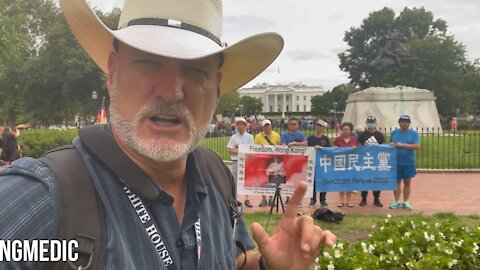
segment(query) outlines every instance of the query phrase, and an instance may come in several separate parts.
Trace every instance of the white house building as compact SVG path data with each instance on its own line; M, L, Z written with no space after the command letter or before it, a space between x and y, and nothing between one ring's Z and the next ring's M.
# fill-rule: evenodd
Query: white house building
M251 88L243 88L239 89L240 96L247 96L259 98L263 104L262 112L311 112L311 97L318 95L323 95L326 91L320 86L311 87L296 83L297 84L281 85L270 85L263 83Z

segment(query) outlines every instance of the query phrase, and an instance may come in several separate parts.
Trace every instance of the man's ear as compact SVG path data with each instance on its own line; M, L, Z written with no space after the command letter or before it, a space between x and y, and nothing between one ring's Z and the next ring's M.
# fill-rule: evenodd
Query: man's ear
M118 54L117 53L112 51L109 55L108 63L107 80L107 87L110 97L111 95L111 90L113 86L114 76L116 73L117 66Z

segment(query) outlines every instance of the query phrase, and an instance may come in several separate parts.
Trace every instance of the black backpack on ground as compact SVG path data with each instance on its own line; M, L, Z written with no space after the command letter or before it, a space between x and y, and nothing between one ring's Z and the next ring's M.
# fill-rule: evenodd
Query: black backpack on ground
M77 240L79 245L77 249L79 259L75 262L47 262L44 269L102 269L105 258L106 236L104 210L84 162L76 148L72 144L48 151L38 159L50 168L55 175L60 189L61 210L56 239ZM209 178L224 201L233 227L237 214L237 202L235 196L236 192L233 178L228 168L217 154L206 148L198 147L193 153L201 170L202 175L208 186ZM97 125L82 128L79 133L80 140L88 152L119 177L130 169L138 169L121 162L125 155L114 141L106 129L106 125ZM241 242L236 242L237 246L245 252Z
M345 215L344 213L338 212L333 211L328 209L319 208L317 209L316 209L312 215L313 218L317 220L334 223L340 223L343 219Z

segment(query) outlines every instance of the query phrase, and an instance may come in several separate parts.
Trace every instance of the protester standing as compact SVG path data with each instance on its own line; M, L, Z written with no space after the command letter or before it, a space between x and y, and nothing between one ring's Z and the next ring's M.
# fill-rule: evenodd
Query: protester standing
M385 142L385 137L381 132L377 130L377 120L375 116L372 115L367 117L366 122L366 130L359 134L358 138L357 138L359 145L363 145L382 144ZM380 207L384 207L380 200L380 191L373 191L374 201L374 205ZM368 191L362 191L361 194L362 199L359 204L359 206L366 206L367 202Z
M328 127L328 123L320 119L315 124L315 130L314 134L308 137L307 140L308 146L313 146L317 149L324 147L332 147L329 138L324 133L325 129ZM314 185L312 197L310 203L310 207L314 207L316 204L316 181L314 181ZM322 207L328 207L326 200L326 192L320 192L320 203Z
M227 145L227 150L231 158L232 163L231 167L232 169L232 173L236 182L238 178L238 151L239 145L244 144L254 144L254 139L252 135L246 132L248 125L247 121L242 117L237 117L234 123L237 132L231 136ZM246 195L244 203L246 207L252 208L253 206L249 199L249 195Z
M359 144L358 143L356 139L353 135L353 124L350 122L345 122L341 124L341 135L336 138L333 143L334 147L355 147ZM346 195L346 206L351 208L354 205L351 201L352 190L347 192L340 192L339 195L340 201L337 206L341 207L345 206L345 193Z
M391 133L390 140L390 145L397 148L397 187L394 192L395 200L389 207L392 209L402 207L406 210L412 210L413 208L409 202L409 198L411 193L411 183L412 179L416 174L416 158L415 151L419 150L420 141L418 132L410 128L411 120L410 116L407 114L402 114L399 119L399 123L400 129L396 129ZM400 196L402 192L402 188L401 183L404 182L403 191L404 202L400 202Z
M280 143L280 135L274 131L273 132L271 120L266 119L261 122L262 130L262 131L255 136L254 143L260 145L279 145ZM266 195L262 195L262 199L259 205L259 207L263 207L268 205L272 206L273 200L272 196L269 196L269 199L267 204Z
M288 119L287 125L287 132L286 132L281 135L281 143L282 145L291 146L307 146L307 139L304 134L298 131L299 125L299 120L293 117ZM285 205L289 204L290 196L287 196L286 198Z

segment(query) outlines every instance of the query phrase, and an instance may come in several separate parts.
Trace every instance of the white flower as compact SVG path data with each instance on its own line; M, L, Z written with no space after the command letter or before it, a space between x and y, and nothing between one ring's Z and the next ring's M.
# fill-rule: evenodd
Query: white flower
M454 259L448 263L448 267L451 268L459 262L455 259Z
M334 270L335 269L335 265L334 267L332 260L331 262L330 260L329 265L327 265L327 269L330 270Z
M450 249L446 249L445 252L447 255L452 255L453 253L454 252Z
M480 248L478 244L476 243L472 244L474 245L474 247L472 251L473 254L477 254Z
M344 246L343 247L343 243L337 243L335 247L336 248L341 249L339 250L343 250Z
M380 230L383 231L384 229L383 225L382 227L381 225Z
M457 247L461 247L464 241L462 238L461 240L460 240L457 242L452 242L453 246Z
M399 250L400 254L402 254L403 256L404 252L404 251L402 247L400 247Z
M385 218L384 223L388 224L389 223L389 219L386 219Z
M424 226L428 224L429 223L427 223L423 221L422 220L422 225L424 225Z
M353 270L362 270L361 266L360 268L356 268Z
M316 264L317 263L319 262L319 258L317 257L315 260Z
M389 239L388 238L387 243L392 244L393 244L393 240L391 239Z
M333 257L327 252L323 252L323 256L328 259L331 259Z
M436 228L440 227L440 224L437 222L436 221L435 226Z
M443 239L444 239L447 237L443 234L445 233L439 232L440 237Z
M372 234L368 234L368 237L371 238L372 236Z
M398 259L398 257L396 255L393 257L393 261L397 261Z
M389 251L389 254L393 256L395 254L393 250Z
M334 253L334 257L336 258L340 258L341 256L341 252L339 250L335 250Z
M371 227L371 228L375 228L376 226L374 223Z
M405 265L410 269L413 268L413 264L411 262L407 262Z
M387 217L388 218L390 218L388 219L392 218L392 215L388 214Z
M382 254L379 259L381 260L379 261L383 261L384 260L384 256Z
M370 252L368 251L366 243L362 242L361 241L362 252L367 254L368 253Z
M371 244L370 244L368 248L369 253L371 253L375 250L375 246Z
M412 234L410 232L405 232L404 237L408 237Z

